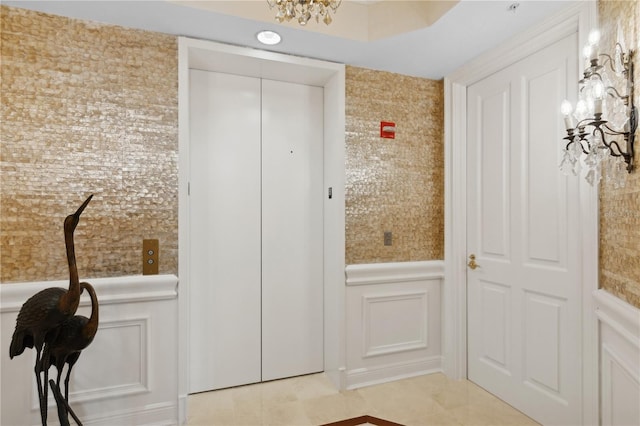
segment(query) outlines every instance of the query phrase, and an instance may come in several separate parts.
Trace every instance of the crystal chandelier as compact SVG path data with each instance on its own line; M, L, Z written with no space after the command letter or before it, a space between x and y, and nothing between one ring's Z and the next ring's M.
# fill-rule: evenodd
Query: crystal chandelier
M272 10L275 7L277 12L275 18L278 22L289 21L296 18L300 25L306 25L309 20L313 17L318 23L321 19L328 26L332 21L330 14L331 10L335 14L342 1L343 0L266 0Z
M599 32L595 30L589 34L589 42L583 52L587 61L583 76L579 83L579 99L574 109L567 99L562 103L561 108L567 132L566 143L560 168L565 175L578 175L584 166L586 170L586 179L591 186L597 185L604 174L607 179L613 181L615 187L624 186L626 174L634 170L634 139L637 126L637 111L633 102L634 83L633 70L634 50L625 51L624 42L618 41L615 46L615 52L612 56L598 52Z

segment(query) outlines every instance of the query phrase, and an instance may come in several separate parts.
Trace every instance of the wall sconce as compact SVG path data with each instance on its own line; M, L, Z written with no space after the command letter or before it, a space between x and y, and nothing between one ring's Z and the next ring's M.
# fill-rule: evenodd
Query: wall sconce
M578 175L582 169L581 158L584 153L583 163L587 170L585 178L591 186L599 184L604 166L607 178L613 180L615 187L624 186L626 174L634 170L634 139L637 126L637 111L633 102L634 86L634 50L625 51L624 41L618 40L613 56L598 52L599 31L595 30L589 34L589 43L583 51L587 61L582 80L579 81L579 99L574 110L570 102L566 100L562 103L561 108L567 132L566 143L560 169L566 175ZM609 68L613 74L609 75Z

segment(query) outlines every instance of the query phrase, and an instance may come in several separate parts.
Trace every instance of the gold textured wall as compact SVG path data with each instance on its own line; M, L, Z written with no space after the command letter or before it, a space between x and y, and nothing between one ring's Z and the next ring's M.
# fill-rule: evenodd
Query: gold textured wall
M158 238L160 242L160 273L177 273L177 39L172 36L93 23L8 7L0 6L1 19L0 214L0 283L63 279L68 276L62 224L65 216L73 212L91 192L96 194L83 214L75 235L80 278L119 276L141 273L141 246L143 238Z
M636 131L636 150L634 159L636 167L633 173L627 176L625 188L614 188L611 183L602 183L600 189L600 283L601 287L640 309L640 144L640 132ZM635 81L634 102L638 109L640 102L640 60L637 49L640 44L640 1L600 1L598 5L599 24L602 35L600 45L602 50L606 49L611 53L620 27L627 48L632 45L636 50L634 77Z
M346 74L346 264L353 264L443 259L444 245L444 179L443 134L443 82L347 66ZM396 139L380 138L380 121L396 122ZM392 231L393 245L384 246L384 231Z
M0 5L2 24L0 159L0 283L63 279L68 276L62 227L63 218L74 211L90 192L95 194L75 232L80 276L85 278L141 274L141 243L144 238L160 239L160 273L177 273L177 40L172 36L88 22ZM346 223L348 264L443 259L443 88L441 82L347 66L347 200ZM397 131L395 140L379 139L379 121L396 121ZM383 246L383 231L393 231L393 246Z

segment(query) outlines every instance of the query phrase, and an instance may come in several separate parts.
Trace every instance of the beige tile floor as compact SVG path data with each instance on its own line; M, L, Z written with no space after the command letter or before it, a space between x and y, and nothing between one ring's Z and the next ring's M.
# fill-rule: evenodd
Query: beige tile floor
M288 425L319 425L344 419L368 415L408 425L538 425L534 421L469 381L451 381L445 375L438 373L338 393L323 374L318 374L192 395L188 398L188 425L240 425L244 426L261 425L283 426Z

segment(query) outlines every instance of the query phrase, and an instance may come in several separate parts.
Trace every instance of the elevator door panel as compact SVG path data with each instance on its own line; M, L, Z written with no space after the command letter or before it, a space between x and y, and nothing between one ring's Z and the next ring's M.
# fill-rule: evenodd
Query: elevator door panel
M323 88L264 80L262 84L262 231L262 310L262 380L270 380L315 372L323 370L323 174Z
M193 70L190 75L190 225L190 307L189 311L190 331L190 393L261 381L261 285L260 140L261 134L260 79Z
M322 88L209 72L192 70L190 78L190 197L189 202L190 232L190 311L190 393L322 371L323 367L323 96Z

